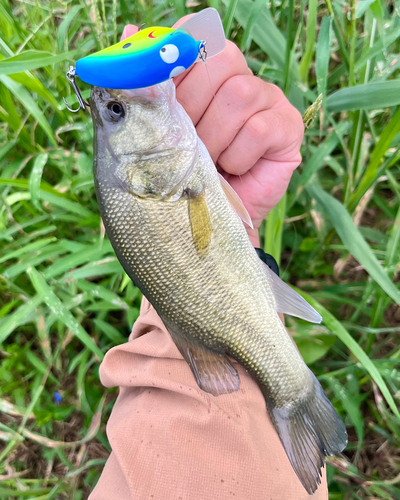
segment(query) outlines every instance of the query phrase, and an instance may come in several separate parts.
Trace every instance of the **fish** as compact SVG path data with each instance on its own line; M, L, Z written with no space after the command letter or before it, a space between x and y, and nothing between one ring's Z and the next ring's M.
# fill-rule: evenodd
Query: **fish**
M205 146L197 135L194 125L176 98L174 82L169 80L149 88L120 90L92 87L91 106L94 129L94 180L99 209L109 239L124 270L153 306L162 320L183 357L189 365L199 388L215 396L232 393L240 388L239 376L229 358L237 360L255 379L264 396L267 410L293 468L307 492L311 495L319 485L325 456L341 452L347 444L347 434L344 424L323 391L321 385L302 359L277 313L289 314L314 322L321 322L321 317L306 301L266 266L258 256L249 239L243 221L249 218L238 196L219 174Z

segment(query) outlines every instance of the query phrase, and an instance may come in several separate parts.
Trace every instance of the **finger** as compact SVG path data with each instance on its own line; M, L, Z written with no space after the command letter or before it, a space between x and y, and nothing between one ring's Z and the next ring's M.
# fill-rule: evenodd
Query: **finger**
M138 32L138 27L135 25L126 25L124 28L121 38L121 41L133 35Z
M187 71L174 80L177 87L177 99L183 106L195 125L197 124L223 83L235 75L248 75L248 69L246 61L243 55L237 47L231 42L227 41L225 50L205 63L200 62L195 64Z
M232 175L225 175L225 177L242 200L253 222L254 228L258 228L268 212L280 201L287 189L293 172L299 164L301 160L300 152L292 161L286 161L282 162L260 158L252 168L243 175L238 176Z
M172 27L172 28L176 29L182 25L182 24L195 15L196 14L189 14L185 16L184 16L175 23Z
M241 129L252 116L263 110L277 106L280 101L286 100L281 90L272 84L268 84L257 78L250 76L237 75L231 78L222 85L213 100L197 125L197 133L207 147L215 163L222 152L228 148ZM264 152L263 150L260 156L250 163L249 169Z
M277 107L256 113L249 118L230 144L217 159L217 164L230 174L241 175L248 171L260 158L268 160L283 162L300 162L300 147L303 137L303 127L301 114L293 107L282 108Z

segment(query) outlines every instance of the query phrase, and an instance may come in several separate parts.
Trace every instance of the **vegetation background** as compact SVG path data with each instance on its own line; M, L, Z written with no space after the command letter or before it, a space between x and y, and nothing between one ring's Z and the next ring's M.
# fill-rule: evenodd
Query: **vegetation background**
M69 95L68 103L77 105L64 72L76 59L118 41L125 23L170 26L182 16L211 5L220 11L227 36L241 47L253 72L281 87L301 113L321 97L321 107L314 103L314 122L310 120L303 146L303 163L295 174L287 194L260 229L265 250L281 259L283 278L299 288L325 319L320 327L288 318L289 328L306 361L316 373L349 430L349 444L343 457L332 458L327 468L331 499L400 499L400 427L397 407L400 397L400 295L399 288L400 208L400 5L399 1L367 0L213 0L208 4L195 0L133 0L76 0L70 1L0 0L0 367L0 498L55 499L85 499L96 482L110 450L104 429L117 392L101 387L98 376L99 362L109 348L126 340L137 314L141 296L123 272L102 229L93 188L92 165L92 126L89 114L66 112L61 97ZM87 99L90 90L82 84Z

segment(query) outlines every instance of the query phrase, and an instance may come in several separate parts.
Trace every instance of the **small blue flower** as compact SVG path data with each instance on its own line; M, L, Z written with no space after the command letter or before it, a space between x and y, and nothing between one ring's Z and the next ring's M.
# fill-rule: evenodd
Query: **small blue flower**
M61 404L60 403L62 399L62 397L60 393L58 392L54 392L53 395L54 402L57 404Z

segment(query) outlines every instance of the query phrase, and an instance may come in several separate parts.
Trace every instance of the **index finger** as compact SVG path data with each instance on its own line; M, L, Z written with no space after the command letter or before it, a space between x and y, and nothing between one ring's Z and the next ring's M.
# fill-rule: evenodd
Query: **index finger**
M177 89L177 99L184 108L194 124L196 126L211 102L222 85L233 76L242 75L249 75L249 70L245 58L238 48L232 42L227 41L226 49L222 52L205 63L199 62L195 64L185 73L181 75L182 79L175 82Z
M200 62L196 63L190 68L178 76L173 79L177 89L177 99L183 107L196 126L223 83L233 76L238 75L248 75L250 71L243 55L236 45L227 40L227 45L223 52L208 60L204 63ZM191 14L180 19L173 27L177 28L195 14Z

